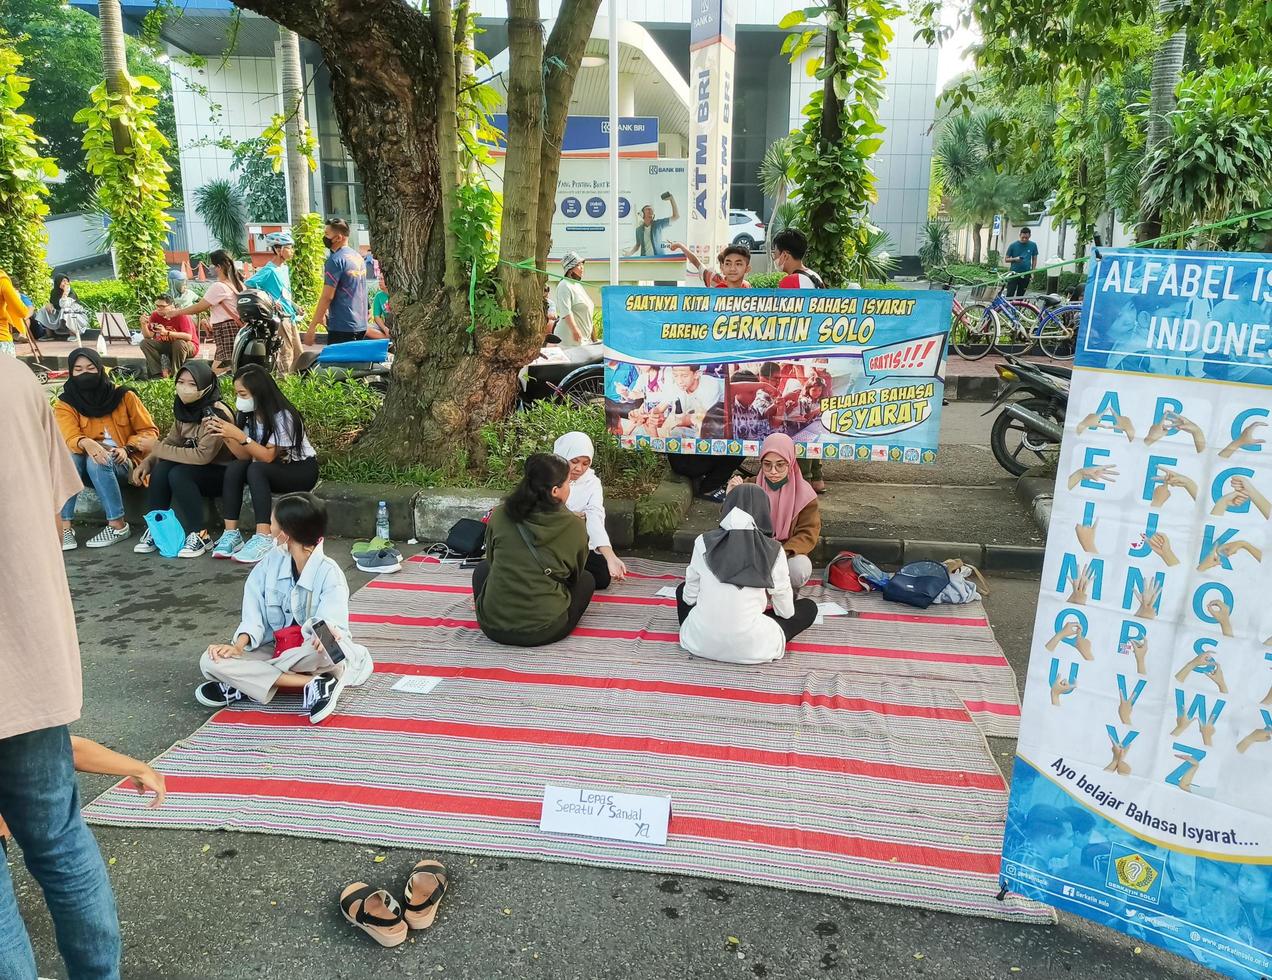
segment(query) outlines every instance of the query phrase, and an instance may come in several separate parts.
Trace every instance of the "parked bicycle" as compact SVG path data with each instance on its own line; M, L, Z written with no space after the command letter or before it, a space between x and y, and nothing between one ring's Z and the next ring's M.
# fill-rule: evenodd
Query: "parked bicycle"
M1005 355L1025 356L1037 348L1052 359L1073 359L1082 305L1054 294L1037 297L1008 299L1001 289L993 300L964 304L954 296L951 332L951 347L967 361L982 358L992 350ZM942 287L952 289L952 279Z

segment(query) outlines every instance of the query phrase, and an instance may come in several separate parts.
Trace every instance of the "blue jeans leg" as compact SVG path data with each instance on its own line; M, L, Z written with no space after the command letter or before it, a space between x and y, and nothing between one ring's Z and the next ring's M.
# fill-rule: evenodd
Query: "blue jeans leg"
M81 817L68 729L61 725L0 740L0 808L24 856L27 868L41 887L54 924L58 945L71 980L120 980L121 939L113 894L98 845ZM20 920L14 921L17 911L10 882L0 880L8 894L0 894L0 977L26 977L23 956L30 952ZM6 972L12 961L13 973Z
M88 476L101 502L108 521L118 520L124 516L124 510L120 480L127 478L131 468L127 465L112 461L105 465L99 464L86 456Z
M0 856L0 976L10 980L37 980L36 965L33 952L17 904L6 859Z
M82 453L72 453L71 456L83 485L88 486L88 477L87 466L89 459L87 455ZM61 510L60 515L62 520L68 521L73 519L78 495L77 493L66 501Z

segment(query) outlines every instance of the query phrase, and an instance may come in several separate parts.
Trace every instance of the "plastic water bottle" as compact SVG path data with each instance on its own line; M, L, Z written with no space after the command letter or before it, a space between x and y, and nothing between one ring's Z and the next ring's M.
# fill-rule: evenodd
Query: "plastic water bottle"
M378 504L375 531L377 537L386 541L390 540L390 529L387 503L381 499Z
M104 357L108 355L108 349L104 334L99 332L96 344L96 348L98 355Z

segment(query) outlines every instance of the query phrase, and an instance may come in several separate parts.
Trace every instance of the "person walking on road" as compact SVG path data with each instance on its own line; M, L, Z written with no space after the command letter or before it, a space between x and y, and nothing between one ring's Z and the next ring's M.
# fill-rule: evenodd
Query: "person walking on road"
M0 805L0 812L21 849L27 867L44 892L67 973L76 980L120 980L121 938L115 902L100 851L81 816L69 725L80 717L82 706L81 665L75 618L62 558L57 508L83 487L44 392L28 367L14 359L0 358L0 413L7 423L0 427L0 500L0 567L22 571L9 577L0 595ZM21 917L7 863L0 860L0 976L7 980L35 980L38 976L33 950Z
M1033 273L1037 266L1038 256L1038 246L1031 241L1031 231L1029 227L1020 228L1018 241L1011 243L1006 250L1004 264L1010 268L1012 275L1009 279L1006 288L1006 296L1010 298L1024 296Z

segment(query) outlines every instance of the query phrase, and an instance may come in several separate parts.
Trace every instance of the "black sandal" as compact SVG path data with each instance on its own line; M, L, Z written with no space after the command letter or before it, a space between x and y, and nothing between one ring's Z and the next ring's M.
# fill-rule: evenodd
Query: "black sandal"
M412 929L425 929L433 924L441 901L447 891L448 879L444 865L437 861L423 860L415 865L404 889L404 900L405 910L403 916L407 925ZM430 875L435 879L436 883L428 897L418 904L413 902L414 888L417 875Z
M362 882L356 882L349 885L342 891L339 902L343 915L349 923L361 929L383 946L391 948L401 944L408 938L409 931L400 906L387 890L371 886ZM378 897L389 912L389 917L367 911L368 902Z

